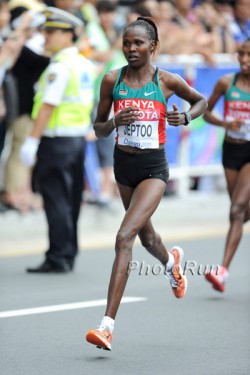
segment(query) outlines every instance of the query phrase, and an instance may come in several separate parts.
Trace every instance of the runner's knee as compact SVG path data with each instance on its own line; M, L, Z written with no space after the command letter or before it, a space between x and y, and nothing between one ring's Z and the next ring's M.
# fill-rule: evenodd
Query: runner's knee
M121 251L128 250L132 250L132 246L135 238L137 234L137 231L134 229L126 230L128 229L123 228L119 230L116 236L116 241L115 246L116 252Z
M239 220L243 222L244 221L246 208L244 205L238 203L234 203L231 205L230 214L230 222L236 221L240 221Z

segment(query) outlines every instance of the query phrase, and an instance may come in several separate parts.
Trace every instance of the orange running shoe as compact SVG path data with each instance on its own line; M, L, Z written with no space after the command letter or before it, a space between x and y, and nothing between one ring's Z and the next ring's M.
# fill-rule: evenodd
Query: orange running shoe
M225 288L225 283L228 276L228 272L226 268L222 266L221 266L216 270L212 270L208 272L205 273L205 276L206 280L210 282L215 290L222 292L224 292Z
M168 279L169 279L172 290L176 298L183 298L187 290L188 283L187 278L183 273L183 271L181 267L181 263L184 255L183 249L177 246L175 246L168 252L171 253L174 257L174 264L171 270L167 271L166 269L164 273Z
M100 331L97 329L93 329L88 331L86 336L86 340L90 343L97 346L97 348L98 348L111 351L112 334L111 333L109 330L101 331Z

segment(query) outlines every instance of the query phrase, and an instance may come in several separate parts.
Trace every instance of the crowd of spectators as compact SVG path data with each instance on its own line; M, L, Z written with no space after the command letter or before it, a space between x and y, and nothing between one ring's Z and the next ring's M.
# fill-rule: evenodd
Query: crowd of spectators
M109 70L123 65L124 61L121 51L121 33L124 27L139 16L148 16L153 17L158 26L160 41L159 54L176 55L185 55L200 54L207 64L214 65L214 55L220 53L235 54L239 45L246 39L250 37L250 0L107 0L0 0L0 156L3 167L1 193L2 210L9 208L13 208L24 211L40 206L40 201L32 195L30 188L30 171L22 165L19 159L19 151L21 144L28 135L31 124L30 116L36 81L43 70L48 65L50 56L43 47L43 36L39 29L42 19L42 15L46 6L52 6L69 12L84 20L85 27L77 43L80 52L94 62L96 66L96 88L95 99L97 103L100 82L103 74ZM112 196L113 192L112 164L106 162L102 163L100 158L100 166L104 165L102 178L104 182L103 187L105 196ZM89 140L93 141L94 137L90 124Z

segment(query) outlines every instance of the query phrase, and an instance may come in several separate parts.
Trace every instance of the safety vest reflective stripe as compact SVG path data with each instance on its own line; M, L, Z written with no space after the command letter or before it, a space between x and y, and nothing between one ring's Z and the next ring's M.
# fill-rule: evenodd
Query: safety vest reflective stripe
M63 127L57 126L56 127L52 129L50 128L45 129L43 135L49 137L54 137L58 136L60 137L85 136L88 131L88 128L84 127L75 128L71 127L65 128L67 127Z

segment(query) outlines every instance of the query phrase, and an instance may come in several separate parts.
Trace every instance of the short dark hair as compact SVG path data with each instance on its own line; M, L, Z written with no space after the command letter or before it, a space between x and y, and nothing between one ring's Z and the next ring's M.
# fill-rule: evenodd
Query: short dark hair
M138 27L142 27L146 30L147 36L148 34L149 39L155 42L155 45L157 45L159 41L158 32L157 26L156 25L154 21L151 17L138 17L136 21L132 22L132 23L125 27L124 32L128 29L140 26Z

